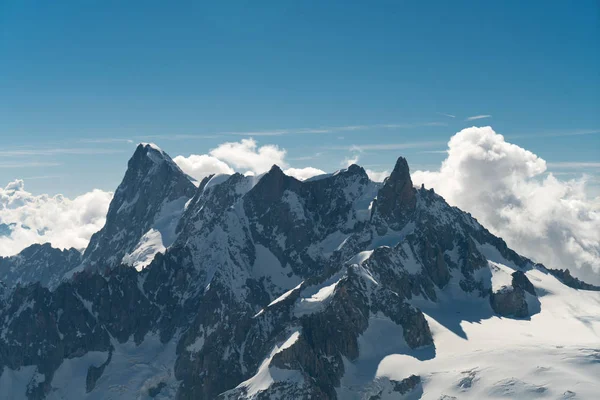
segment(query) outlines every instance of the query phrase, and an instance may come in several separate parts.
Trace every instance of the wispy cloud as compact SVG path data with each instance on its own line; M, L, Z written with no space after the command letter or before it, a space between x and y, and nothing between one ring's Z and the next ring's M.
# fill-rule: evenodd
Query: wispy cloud
M556 168L573 169L596 168L600 168L600 162L550 162L546 164L550 168Z
M137 139L152 139L173 140L196 139L213 139L225 136L236 136L259 137L311 134L324 134L361 131L379 129L411 129L423 127L447 126L446 122L432 122L406 123L389 123L362 125L329 126L323 127L301 128L285 128L266 130L230 131L225 131L206 134L154 135L136 136Z
M33 149L28 149L0 150L0 157L38 156L49 156L65 154L76 155L84 155L109 154L122 153L124 150L96 148L51 148Z
M445 116L451 118L456 118L456 116L451 114L439 112L436 113L439 115Z
M447 154L448 152L448 150L424 150L417 153L422 154Z
M321 134L360 131L378 129L406 129L422 127L439 126L445 126L448 124L441 122L426 122L422 123L406 123L402 124L398 123L363 125L353 125L329 127L303 128L292 129L294 128L283 129L250 131L230 132L224 132L220 135L253 136L278 136L296 134Z
M476 116L471 116L466 118L466 121L478 120L481 119L490 118L493 116L489 115L474 115Z
M50 162L20 162L18 163L0 163L0 169L9 169L22 168L45 167L53 167L62 165L60 163Z
M303 161L312 160L320 157L325 153L321 152L319 152L312 155L305 156L293 157L289 158L290 160L295 161Z

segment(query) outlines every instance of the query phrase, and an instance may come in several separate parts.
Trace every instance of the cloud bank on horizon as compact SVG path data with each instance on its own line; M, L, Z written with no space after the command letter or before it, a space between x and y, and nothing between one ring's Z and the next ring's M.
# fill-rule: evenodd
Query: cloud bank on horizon
M531 152L505 141L504 137L488 126L467 128L454 135L448 143L448 155L438 171L415 171L412 175L414 183L432 187L451 204L469 212L494 234L503 238L511 248L523 255L552 268L570 269L573 273L591 282L600 283L600 208L597 200L587 198L585 190L586 177L576 180L561 181L550 173L546 175L547 167L546 162Z
M112 193L96 189L72 199L62 196L34 195L26 191L23 180L17 180L10 183L4 188L0 188L0 256L7 256L16 254L26 247L36 243L49 243L58 248L70 248L85 249L93 233L101 229L104 224L109 204L112 198Z
M471 127L454 134L448 143L447 157L438 171L413 171L414 184L432 187L451 204L469 212L493 233L503 238L511 248L524 255L553 268L568 268L576 275L593 283L600 283L600 214L599 199L591 199L585 194L586 178L564 181L547 172L547 163L534 154L516 145L507 142L490 127ZM11 255L34 243L50 242L53 246L61 248L85 248L92 234L103 226L112 193L96 190L71 199L61 196L33 195L25 190L23 181L14 181L0 191L0 255ZM293 168L286 158L286 150L271 144L260 145L252 138L221 144L207 154L178 156L173 159L185 173L199 180L211 174L230 174L236 171L256 176L267 171L276 163L289 175L301 180L326 172L315 167ZM389 172L366 170L371 179L381 182ZM340 162L343 167L359 161L360 154L355 153Z

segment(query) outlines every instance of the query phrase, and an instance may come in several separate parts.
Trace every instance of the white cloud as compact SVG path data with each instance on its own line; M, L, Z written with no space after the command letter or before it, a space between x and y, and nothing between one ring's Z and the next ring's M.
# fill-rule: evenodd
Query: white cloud
M387 170L383 171L376 171L368 169L366 169L366 172L370 179L375 182L381 182L387 177L390 175L390 171Z
M347 157L342 160L340 164L345 168L349 167L350 165L357 164L359 160L360 156L358 154L354 154L354 155Z
M438 112L437 114L451 118L456 118L456 116L451 114Z
M227 142L210 151L210 155L192 155L188 157L178 156L173 159L183 171L198 180L212 174L232 174L237 170L244 170L244 175L253 176L266 172L275 164L284 168L289 166L286 160L286 150L270 144L259 146L254 139L243 139L239 142ZM303 168L287 168L283 172L300 180L305 180L314 176L324 174L323 170L311 167Z
M226 163L210 155L191 155L188 157L180 156L174 157L174 160L183 171L200 182L203 178L212 174L233 174L235 171Z
M520 147L505 141L503 136L494 132L491 127L472 127L461 131L452 137L448 144L448 156L443 162L439 171L417 171L413 173L413 180L416 185L423 183L428 187L432 187L451 204L471 213L489 230L506 240L507 244L518 252L552 268L569 268L576 275L591 282L600 283L600 199L591 199L585 194L586 179L564 181L558 180L552 173L545 176L546 162L534 154Z
M309 167L303 168L289 168L283 171L286 175L294 177L299 180L305 180L315 176L321 175L326 173L326 172L317 168Z
M0 237L0 255L4 256L16 254L24 248L32 244L50 242L54 247L63 248L74 247L80 249L86 246L92 234L99 230L104 225L106 213L113 194L99 190L94 190L72 199L59 195L54 196L44 195L36 196L26 191L22 180L17 180L8 184L4 189L0 188L0 224L5 224L11 226L10 232Z
M236 168L248 169L257 174L263 173L267 171L275 164L285 169L288 165L285 161L286 151L280 148L276 145L264 145L259 147L257 143L253 138L249 139L243 139L239 142L227 142L210 151L210 155Z
M476 116L471 116L466 118L466 121L478 120L481 119L490 118L493 116L489 115L474 115Z

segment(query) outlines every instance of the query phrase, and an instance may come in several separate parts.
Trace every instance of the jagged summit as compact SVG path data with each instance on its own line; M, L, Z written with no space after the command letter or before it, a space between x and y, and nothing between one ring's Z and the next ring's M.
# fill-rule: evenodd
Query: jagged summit
M366 172L363 167L360 166L356 164L352 164L345 170L349 173L356 174L365 174L366 176Z
M22 250L19 254L9 257L0 257L0 281L3 281L8 288L20 283L24 285L31 282L39 282L44 286L52 288L56 287L60 282L62 275L79 265L81 261L81 253L74 248L63 250L52 247L48 242L44 244L34 244Z
M110 204L105 226L92 237L83 257L82 267L104 269L113 267L122 262L142 268L149 263L156 252L164 251L175 239L175 228L187 201L194 195L196 188L190 179L175 163L169 155L153 144L139 144L129 161L127 171Z
M373 206L375 216L380 229L385 229L385 226L398 230L404 225L409 214L415 209L416 203L416 190L413 185L411 178L408 164L405 158L399 157L391 174L391 175L385 179L382 187L379 191L375 202Z
M152 143L139 143L128 163L128 171L139 171L139 173L150 173L158 165L165 163L170 168L182 171L166 152L156 145Z
M103 397L220 400L295 399L478 398L502 397L521 398L595 397L599 389L596 345L600 339L600 294L563 271L550 271L515 252L466 213L449 205L432 190L414 189L406 159L399 158L391 175L382 183L373 182L358 165L301 182L274 166L260 177L236 174L205 177L196 189L164 152L146 144L137 148L110 208L105 228L94 236L86 253L88 270L49 290L38 283L7 290L0 284L0 397L91 399Z
M157 145L151 142L142 142L138 144L138 147L150 148L159 152L164 153L162 149Z

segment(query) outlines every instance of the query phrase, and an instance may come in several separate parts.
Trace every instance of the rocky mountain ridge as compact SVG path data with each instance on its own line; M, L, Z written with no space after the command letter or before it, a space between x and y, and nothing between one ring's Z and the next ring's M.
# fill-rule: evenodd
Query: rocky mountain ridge
M139 145L110 206L106 226L93 237L76 270L51 286L40 282L0 290L0 385L11 398L112 398L262 399L417 398L428 390L418 370L394 378L378 375L377 368L387 356L398 354L427 363L435 361L441 348L436 339L440 324L460 336L466 336L462 323L498 319L526 323L544 309L540 298L549 292L540 282L553 281L571 291L542 266L515 253L468 214L449 205L431 190L413 188L407 161L401 157L384 183L371 182L363 168L353 165L336 173L303 181L285 175L277 165L262 176L212 176L194 184L163 151L152 145ZM463 315L438 312L441 308L463 304ZM146 245L151 231L159 231L161 246Z

